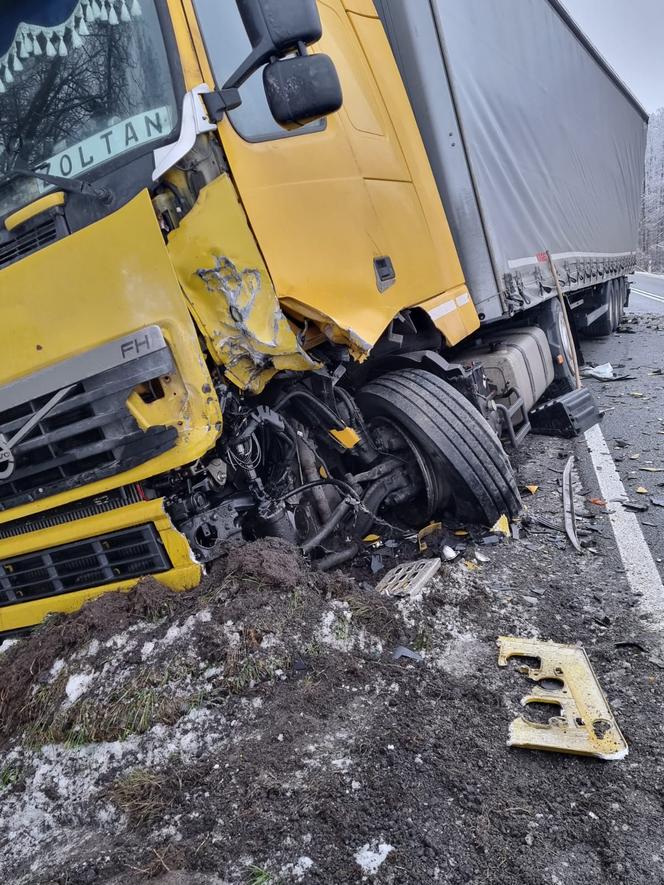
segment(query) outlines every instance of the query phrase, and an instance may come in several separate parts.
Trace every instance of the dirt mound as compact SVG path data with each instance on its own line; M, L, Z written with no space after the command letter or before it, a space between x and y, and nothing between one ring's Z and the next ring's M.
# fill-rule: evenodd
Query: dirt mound
M177 869L212 873L215 867L191 865L188 840L173 823L183 808L200 801L199 824L217 818L235 793L238 804L264 784L274 791L261 767L263 745L286 766L292 728L331 719L347 673L360 671L367 660L379 665L400 637L399 615L390 602L342 577L313 574L295 549L272 539L230 549L198 589L177 595L146 579L128 594L109 593L70 616L56 616L0 657L0 738L5 746L0 771L0 833L11 837L12 849L0 862L13 870L15 882L61 881L36 875L31 860L48 850L50 867L68 869L67 883L110 880L120 872L137 880ZM113 823L112 851L107 860L99 857L99 844L105 842L99 820ZM245 758L242 776L235 785L228 781L230 764L212 760ZM66 818L78 831L76 847L55 838ZM329 754L340 737L333 731L321 752ZM243 827L240 817L228 823L238 841ZM163 836L164 827L178 829L178 845ZM320 710L320 687L324 683L326 712Z

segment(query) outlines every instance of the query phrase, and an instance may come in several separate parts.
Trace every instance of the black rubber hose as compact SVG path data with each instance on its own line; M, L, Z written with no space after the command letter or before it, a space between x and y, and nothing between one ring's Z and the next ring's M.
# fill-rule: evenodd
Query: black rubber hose
M353 500L346 497L335 509L330 518L316 534L301 545L301 548L304 553L309 553L327 539L337 527L353 509L354 505Z
M294 489L277 499L279 504L298 494L301 494L314 488L323 485L330 484L336 486L355 499L359 505L359 496L350 484L332 477L329 477L304 484Z
M314 570L324 572L336 568L354 558L359 551L359 544L353 543L344 550L327 555L314 563Z
M312 409L324 417L331 427L342 431L345 427L345 422L328 407L317 399L314 395L306 391L296 389L291 391L276 401L273 407L276 412L292 399L302 399L307 402Z

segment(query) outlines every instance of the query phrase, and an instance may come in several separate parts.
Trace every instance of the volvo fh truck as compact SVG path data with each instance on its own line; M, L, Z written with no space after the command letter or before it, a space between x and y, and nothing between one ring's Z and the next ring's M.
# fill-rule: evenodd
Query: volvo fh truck
M481 4L331 0L9 0L0 6L0 554L0 632L22 630L110 589L127 589L148 574L174 589L191 588L229 543L272 535L298 545L321 570L343 564L374 525L412 531L437 515L487 524L520 511L519 491L499 436L516 439L538 398L569 388L575 350L539 252L553 251L572 318L578 300L591 328L610 289L618 316L634 259L637 226L630 215L619 232L610 227L638 196L645 125L642 112L553 3L508 0L513 31L491 70L538 63L544 78L565 71L569 119L560 119L557 104L528 123L532 97L486 73L488 22L477 31L477 52L467 53ZM520 16L525 7L545 11L559 62L542 66L541 46L523 56L532 21ZM599 90L586 99L594 114L583 129L578 114L586 76ZM519 186L535 174L545 176L527 206ZM520 382L517 357L529 380Z

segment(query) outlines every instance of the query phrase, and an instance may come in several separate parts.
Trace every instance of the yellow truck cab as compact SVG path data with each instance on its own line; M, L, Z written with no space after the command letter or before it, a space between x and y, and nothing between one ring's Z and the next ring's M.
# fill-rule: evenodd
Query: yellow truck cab
M146 574L177 590L192 586L229 541L276 535L300 546L321 569L351 558L372 525L420 526L441 510L487 522L519 511L519 495L495 429L489 386L480 368L451 364L441 355L471 335L479 325L417 124L372 0L15 0L0 9L0 291L3 309L0 356L0 632L36 625L50 612L72 610L103 590L128 588Z

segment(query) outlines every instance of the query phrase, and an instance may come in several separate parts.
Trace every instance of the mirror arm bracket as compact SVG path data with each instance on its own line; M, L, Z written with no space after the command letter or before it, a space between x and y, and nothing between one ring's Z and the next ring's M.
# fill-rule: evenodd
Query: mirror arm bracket
M237 108L243 103L238 88L224 88L220 90L207 93L201 96L209 118L214 123L219 123L227 112Z

